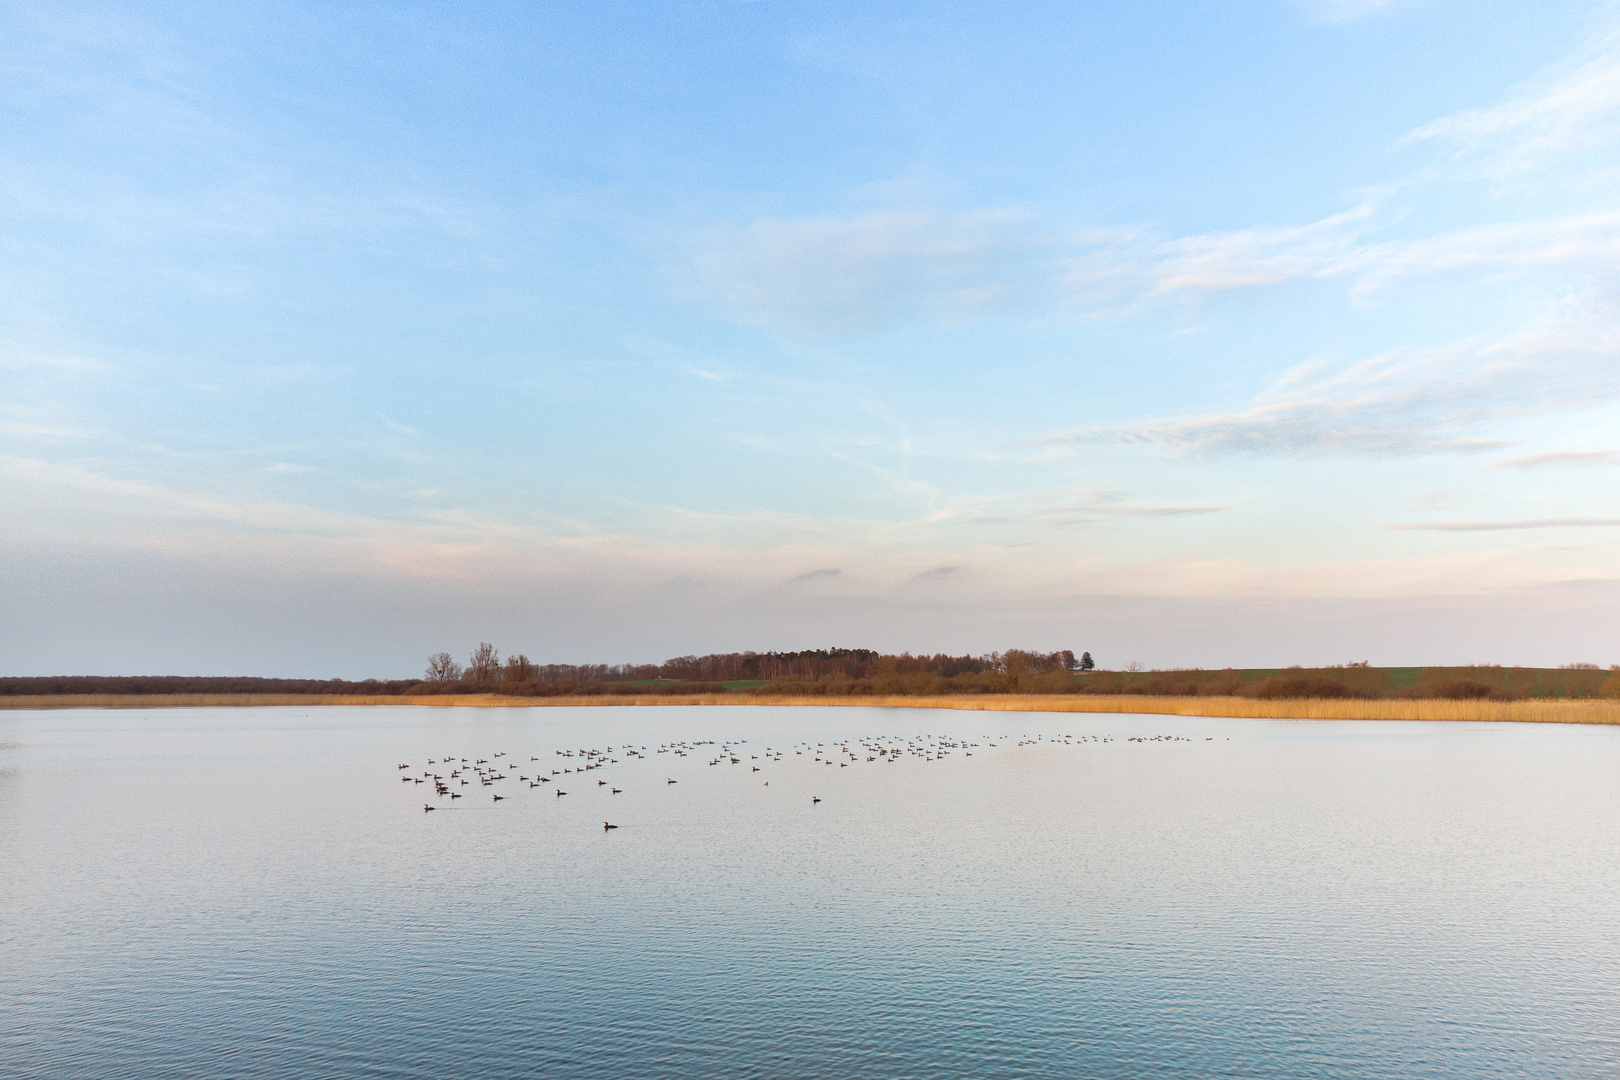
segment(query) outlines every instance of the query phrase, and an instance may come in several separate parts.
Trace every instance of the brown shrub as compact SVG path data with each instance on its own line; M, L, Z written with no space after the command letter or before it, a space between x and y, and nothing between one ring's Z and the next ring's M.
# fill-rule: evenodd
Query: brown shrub
M1132 691L1154 696L1197 696L1200 691L1199 685L1185 676L1165 673L1151 675L1142 685L1142 689Z
M1459 679L1439 684L1432 689L1431 696L1441 699L1452 700L1476 700L1493 696L1493 688L1483 683L1471 680Z
M1241 692L1243 696L1260 699L1334 699L1353 698L1363 696L1341 682L1328 678L1308 676L1281 676L1264 679L1247 685Z

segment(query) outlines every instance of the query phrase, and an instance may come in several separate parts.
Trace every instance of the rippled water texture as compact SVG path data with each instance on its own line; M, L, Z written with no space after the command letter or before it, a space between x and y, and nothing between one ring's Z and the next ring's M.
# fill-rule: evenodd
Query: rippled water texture
M1318 1077L1614 1077L1620 1053L1620 731L1589 727L1295 722L828 708L442 709L402 708L0 712L1 1073L9 1077ZM532 788L514 778L453 801L401 779L396 764L507 751L510 775L579 765L553 751L613 746L620 763ZM814 743L930 734L979 745L848 765L815 763ZM741 763L708 764L717 747L658 754L660 743L733 739Z

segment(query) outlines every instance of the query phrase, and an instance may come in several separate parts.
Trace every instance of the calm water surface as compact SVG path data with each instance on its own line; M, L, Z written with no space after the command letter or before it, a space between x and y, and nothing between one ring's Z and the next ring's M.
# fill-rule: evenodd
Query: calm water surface
M0 712L0 1074L9 1077L1446 1077L1614 1077L1620 1060L1620 731L1592 727L1263 721L829 708L440 709L405 708ZM400 777L396 764L502 752L512 778L452 802ZM817 764L814 746L860 737L979 743L925 756ZM578 750L611 746L619 763L532 789L515 775L579 765ZM719 747L659 754L660 744L729 739L741 763L707 764Z

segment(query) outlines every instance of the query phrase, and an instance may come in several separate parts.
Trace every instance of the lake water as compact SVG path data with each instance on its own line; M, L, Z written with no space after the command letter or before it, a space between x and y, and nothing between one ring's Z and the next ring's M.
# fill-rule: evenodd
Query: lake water
M0 1074L9 1077L1390 1077L1614 1077L1620 1069L1620 730L1568 726L1256 721L1164 717L730 706L617 709L352 708L0 712ZM469 770L452 781L453 800L401 776L448 772L446 755L508 775L488 788ZM580 774L581 750L611 748L610 764ZM681 755L659 746L715 740Z

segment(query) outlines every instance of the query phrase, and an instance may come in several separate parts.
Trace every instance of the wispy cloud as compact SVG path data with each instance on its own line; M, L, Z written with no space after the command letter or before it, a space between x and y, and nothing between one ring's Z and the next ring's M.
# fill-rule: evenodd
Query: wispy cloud
M308 532L326 536L353 535L378 529L385 524L379 520L286 502L253 498L234 498L188 491L173 486L110 476L73 465L13 456L0 456L0 471L45 487L80 492L140 508L143 513L172 517L183 517L271 532Z
M1286 227L1256 227L1159 240L1149 235L1122 234L1114 243L1102 243L1090 252L1080 253L1071 261L1067 281L1082 300L1100 289L1147 296L1271 286L1298 279L1331 277L1352 272L1365 258L1357 249L1358 237L1375 223L1377 208L1369 202L1305 225Z
M47 373L57 376L80 376L106 374L110 369L109 364L94 358L74 355L44 354L22 351L0 351L0 370Z
M1013 299L1029 288L1042 288L1046 239L1030 229L1029 215L1019 209L1000 208L946 212L908 211L870 214L852 218L762 219L738 226L716 226L694 237L682 289L690 295L722 306L743 321L819 338L869 332L919 316L950 321Z
M1275 286L1296 281L1342 279L1354 295L1363 295L1396 280L1472 271L1524 275L1560 268L1608 274L1620 252L1620 212L1613 211L1467 227L1409 240L1378 240L1374 237L1393 224L1394 216L1371 202L1295 227L1257 227L1158 240L1149 234L1123 231L1068 260L1064 291L1079 307L1142 302L1157 297L1182 296Z
M0 437L23 439L81 440L92 438L98 433L77 420L62 408L49 405L0 404Z
M0 454L0 487L26 505L34 494L49 492L54 508L49 519L15 517L7 521L15 540L24 528L84 548L187 552L205 562L228 550L243 553L262 567L280 559L289 567L305 564L313 552L325 563L359 573L379 573L392 577L496 580L520 566L527 577L576 572L586 559L597 573L631 574L650 553L622 536L561 519L539 523L509 520L471 509L413 507L398 517L370 515L218 490L190 490L175 485L116 476L71 464ZM683 553L665 554L660 569L679 562ZM63 525L81 515L79 525Z
M1140 518L1153 519L1200 516L1231 510L1229 505L1114 505L1087 501L1038 508L1021 512L976 512L964 515L959 520L968 525L998 525L1028 523L1059 527L1093 524L1114 519Z
M1612 33L1598 41L1585 55L1570 65L1544 74L1506 101L1495 106L1458 112L1415 129L1407 141L1443 140L1456 146L1460 152L1485 159L1490 171L1503 174L1521 173L1539 166L1555 156L1598 149L1611 145L1620 134L1620 33Z
M1503 223L1467 228L1413 241L1383 243L1364 247L1335 271L1354 275L1358 292L1395 280L1471 270L1521 274L1559 268L1608 273L1620 251L1620 212L1608 211L1560 218Z
M928 526L959 524L972 527L1003 526L1071 527L1130 519L1148 520L1207 515L1231 510L1230 505L1163 503L1138 503L1127 491L1108 489L1078 492L1068 488L986 497L961 498L932 514L924 524Z
M941 493L936 485L914 477L904 468L893 468L872 463L847 452L829 449L827 453L829 457L857 467L877 477L894 493L907 499L930 506L938 505Z
M790 579L790 583L797 583L834 578L842 576L842 571L837 568L822 568L801 573L794 576Z
M1081 316L1180 298L1336 278L1358 296L1400 279L1464 272L1533 276L1563 267L1612 279L1620 256L1620 213L1596 207L1584 213L1425 229L1413 206L1394 201L1408 193L1417 203L1434 185L1478 177L1477 159L1490 171L1522 177L1561 154L1596 154L1585 168L1561 170L1558 182L1613 184L1612 150L1620 138L1620 31L1602 37L1572 63L1551 69L1500 104L1441 117L1408 133L1403 143L1455 146L1452 160L1388 179L1359 202L1319 219L1168 236L1150 223L1053 221L1021 207L889 211L842 217L765 218L707 229L684 242L681 280L688 295L719 305L739 320L791 334L823 337L871 333L910 319L950 322L1021 310L1037 317ZM1391 10L1398 0L1316 0L1310 5L1320 17L1343 22Z
M1590 468L1620 465L1620 450L1593 450L1589 451L1557 451L1529 454L1503 460L1492 464L1491 469L1538 469Z
M1562 518L1529 519L1510 521L1463 521L1420 523L1405 523L1389 525L1390 529L1404 531L1470 532L1545 529L1555 528L1620 527L1620 518L1568 517Z
M1227 505L1160 505L1138 506L1101 506L1078 504L1051 508L1038 513L1037 517L1070 521L1092 520L1097 518L1122 517L1165 518L1204 515L1223 512L1232 509Z
M1611 304L1578 305L1534 329L1491 343L1461 342L1444 349L1393 352L1335 369L1316 362L1300 365L1277 378L1248 410L1203 416L1167 418L1059 431L1036 441L1038 461L1073 457L1089 445L1135 445L1187 456L1234 453L1288 456L1331 454L1385 455L1478 453L1505 448L1507 442L1480 434L1476 429L1484 419L1602 403L1620 398L1620 333Z
M1285 285L1291 282L1341 280L1352 295L1365 296L1398 280L1467 272L1523 276L1563 271L1610 276L1620 255L1620 210L1466 227L1410 239L1382 239L1400 215L1365 201L1317 221L1166 237L1144 227L1085 229L997 211L874 216L852 219L768 220L705 234L691 263L687 294L718 304L739 320L796 335L823 337L872 333L913 318L947 322L1018 311L1034 317L1082 316L1181 298Z

